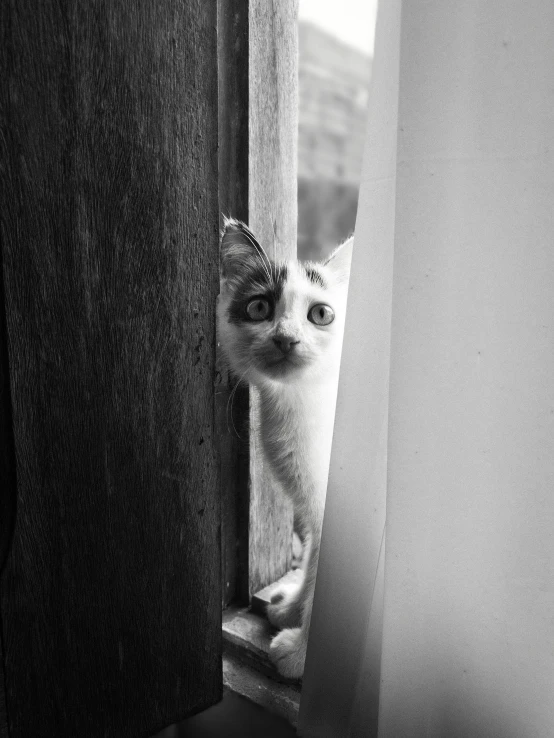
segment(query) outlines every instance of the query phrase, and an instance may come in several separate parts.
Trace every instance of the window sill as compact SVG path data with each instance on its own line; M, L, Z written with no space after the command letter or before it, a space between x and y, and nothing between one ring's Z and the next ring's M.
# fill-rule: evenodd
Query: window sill
M276 632L264 616L265 606L270 599L272 592L283 580L263 590L252 598L252 608L228 607L223 613L223 679L224 687L245 697L288 720L293 726L297 727L301 684L299 680L290 680L283 677L277 672L269 657L269 646L271 638ZM294 572L289 572L286 577L296 576Z

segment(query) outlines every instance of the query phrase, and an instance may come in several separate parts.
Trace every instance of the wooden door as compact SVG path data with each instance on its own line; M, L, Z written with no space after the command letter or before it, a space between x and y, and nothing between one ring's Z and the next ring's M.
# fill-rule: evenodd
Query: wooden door
M221 692L220 653L219 481L213 429L214 309L218 286L217 98L216 2L190 3L172 0L129 3L123 0L20 0L1 4L0 110L2 255L11 399L2 407L13 431L16 478L7 496L17 505L14 535L1 582L2 640L7 722L0 731L12 738L146 736L217 701Z

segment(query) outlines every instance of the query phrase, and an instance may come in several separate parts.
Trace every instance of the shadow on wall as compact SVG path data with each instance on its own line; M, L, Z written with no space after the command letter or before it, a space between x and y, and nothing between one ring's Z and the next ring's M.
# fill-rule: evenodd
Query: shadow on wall
M508 717L499 705L495 705L493 699L487 701L485 695L467 700L463 700L459 694L450 693L445 695L442 700L437 700L434 716L430 719L434 727L430 734L435 735L447 736L451 738L468 738L468 736L478 736L482 738L521 738L535 734L530 726L522 724L517 718Z

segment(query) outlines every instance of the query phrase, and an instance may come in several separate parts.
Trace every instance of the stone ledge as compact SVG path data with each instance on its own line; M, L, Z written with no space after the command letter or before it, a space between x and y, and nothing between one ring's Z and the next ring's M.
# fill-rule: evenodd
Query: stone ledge
M230 607L223 612L223 675L224 687L245 697L265 708L285 718L293 725L297 726L301 684L299 680L290 680L279 675L269 658L269 647L270 639L276 632L266 619L246 608Z

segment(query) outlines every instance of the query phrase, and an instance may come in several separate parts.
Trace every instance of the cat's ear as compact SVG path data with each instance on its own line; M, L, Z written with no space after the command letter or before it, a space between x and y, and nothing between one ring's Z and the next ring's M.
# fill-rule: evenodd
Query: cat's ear
M244 270L246 264L253 260L257 260L263 255L263 250L252 233L245 224L237 220L224 217L224 227L221 236L221 270L223 278L230 278Z
M325 266L335 274L336 279L340 282L348 282L349 278L353 247L354 242L354 238L351 237L336 248L325 263Z

